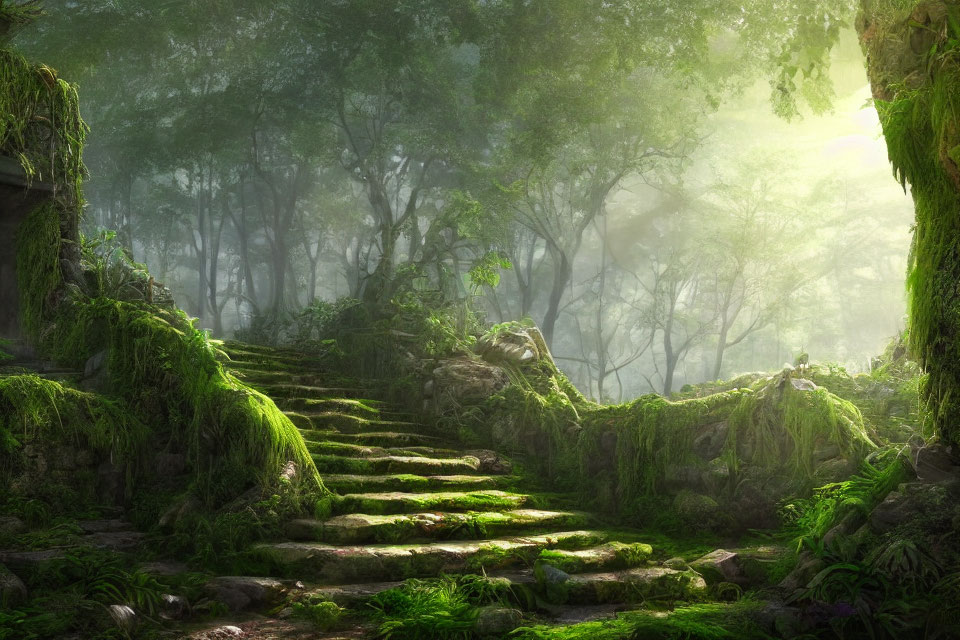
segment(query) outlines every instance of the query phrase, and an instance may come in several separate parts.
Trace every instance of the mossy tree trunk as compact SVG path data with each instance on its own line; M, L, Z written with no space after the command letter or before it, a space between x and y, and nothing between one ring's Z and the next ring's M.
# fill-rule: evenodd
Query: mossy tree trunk
M911 188L916 208L916 224L908 277L911 345L930 377L922 391L938 433L947 443L960 444L960 258L960 76L960 4L956 0L912 3L893 0L861 0L861 12L856 25L868 60L868 72L896 177Z

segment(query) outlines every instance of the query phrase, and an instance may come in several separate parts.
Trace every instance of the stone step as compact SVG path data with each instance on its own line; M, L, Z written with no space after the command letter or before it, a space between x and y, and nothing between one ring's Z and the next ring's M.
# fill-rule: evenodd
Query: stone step
M349 581L399 580L468 572L475 572L530 565L544 548L582 548L595 545L605 540L604 534L591 531L566 531L533 536L516 537L479 541L459 541L438 543L401 545L336 546L322 543L288 542L256 545L253 549L254 554L289 575L301 580L314 580L327 584L337 584Z
M426 446L438 442L437 437L414 433L391 431L360 433L344 433L332 430L325 431L307 430L300 430L304 437L311 440L319 438L328 441L349 443L367 446L376 446L389 448Z
M334 411L310 412L301 410L291 409L291 405L306 405L310 400L302 399L281 400L277 404L286 409L285 412L298 427L309 430L324 430L335 429L344 433L356 433L378 431L406 431L417 432L422 428L418 423L409 421L388 420L381 416L362 416L338 413Z
M333 509L339 514L360 513L369 514L391 514L414 513L426 511L479 511L516 509L530 502L529 496L496 490L482 490L470 492L451 492L419 493L391 492L346 494L337 499Z
M624 569L646 567L654 551L650 545L643 543L631 543L611 542L604 545L588 549L576 550L544 550L540 555L538 560L564 572L570 574L578 574L601 569Z
M574 574L563 574L537 579L535 570L527 569L492 574L490 578L516 591L532 591L547 602L559 605L598 605L614 603L639 603L651 601L701 600L707 595L707 586L703 578L693 571L680 571L658 566L649 566L613 571L602 571Z
M434 458L451 458L462 457L462 452L456 450L414 446L410 447L394 447L388 448L343 442L308 439L304 433L308 450L312 453L319 454L328 454L352 457L367 458L388 456Z
M385 405L380 401L369 399L343 398L332 397L315 399L310 403L308 408L298 413L310 418L316 415L331 412L346 415L354 415L367 418L378 418Z
M436 512L408 514L378 515L354 513L323 520L300 519L289 522L286 533L292 540L323 542L335 544L394 543L425 539L480 539L493 536L502 536L540 531L569 529L586 526L591 522L591 517L585 513L545 511L532 509L519 509L503 512L472 512L462 513ZM582 553L577 551L543 553Z
M580 616L565 615L574 607L602 607L609 613L609 605L638 604L647 601L701 600L706 593L706 584L694 572L674 570L653 566L619 571L604 571L571 575L562 582L547 584L542 581L538 582L533 569L520 569L486 572L486 579L496 588L513 590L519 602L537 601L539 608L560 616L559 622L584 621ZM373 582L360 582L317 587L309 590L308 594L324 596L342 606L356 606L383 592L404 585L402 580L384 580ZM551 600L556 607L550 606Z
M359 458L336 455L314 454L313 459L321 475L332 474L414 474L425 475L478 474L480 467L480 459L470 456L459 458L430 458L411 456L384 456L368 458Z
M322 367L302 362L288 362L266 359L252 359L248 356L238 357L222 361L223 366L235 375L240 374L255 377L259 375L268 375L276 373L282 373L292 375L317 375L323 371Z
M514 485L520 480L514 476L499 475L495 476L485 475L432 475L428 476L409 474L377 475L351 475L326 475L322 478L327 488L340 493L359 493L390 489L411 492L424 492L442 490L475 490L490 489Z
M245 352L271 355L278 354L298 355L299 356L306 355L301 352L288 348L250 343L237 340L211 340L217 345L219 349L229 354L240 351Z
M275 362L295 364L305 363L316 367L323 366L326 362L325 356L318 354L311 354L288 349L281 349L251 345L225 344L218 348L232 360L264 362Z
M235 375L249 385L260 387L275 385L292 385L329 386L342 386L331 380L331 376L327 374L315 373L280 371L259 370L248 369L235 371Z
M285 383L255 384L257 389L275 400L288 401L287 404L297 404L297 401L331 397L360 399L365 397L367 390L351 387L337 387L317 386Z

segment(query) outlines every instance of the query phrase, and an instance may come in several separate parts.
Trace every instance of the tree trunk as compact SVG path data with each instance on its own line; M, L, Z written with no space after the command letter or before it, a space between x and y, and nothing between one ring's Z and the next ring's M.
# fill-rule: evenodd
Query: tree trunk
M206 296L208 284L207 281L207 245L208 247L207 228L206 194L201 185L201 191L198 195L198 215L197 232L199 235L199 245L197 250L198 270L197 268L198 278L197 317L201 321L205 318Z
M238 218L234 220L236 230L238 235L241 269L244 286L242 292L253 309L255 314L260 315L249 252L249 232L247 226L247 213L245 189L246 181L242 176L239 185L240 211Z
M719 380L722 372L723 359L727 345L727 340L729 329L726 323L724 323L719 334L716 350L713 371L713 380Z
M556 325L560 312L560 305L566 289L572 276L572 267L564 251L557 250L554 255L555 265L554 278L542 326L543 337L548 347L552 348Z

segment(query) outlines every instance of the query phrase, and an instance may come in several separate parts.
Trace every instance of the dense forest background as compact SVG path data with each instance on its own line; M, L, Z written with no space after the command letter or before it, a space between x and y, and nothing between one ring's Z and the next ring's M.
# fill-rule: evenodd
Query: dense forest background
M609 402L780 365L803 352L862 371L905 322L903 285L913 205L891 178L856 36L831 15L831 3L814 3L799 30L784 31L775 7L762 11L637 3L561 2L511 12L509 5L451 1L217 3L48 0L47 18L18 36L18 47L80 84L84 116L96 134L88 140L85 230L106 262L119 259L125 245L212 334L284 341L298 318L328 316L335 300L350 298L377 304L393 300L480 311L489 323L528 317L540 325L561 366L588 396ZM821 53L837 39L829 72ZM102 285L122 298L123 278Z

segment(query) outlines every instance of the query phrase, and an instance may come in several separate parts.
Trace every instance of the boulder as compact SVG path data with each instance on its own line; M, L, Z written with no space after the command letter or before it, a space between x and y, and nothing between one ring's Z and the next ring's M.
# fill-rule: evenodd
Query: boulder
M510 328L489 332L478 341L475 350L479 356L488 362L496 364L504 363L516 365L529 364L540 361L542 351L533 336L533 332L540 333L538 329L530 329L511 324ZM542 336L539 341L543 342Z
M712 460L720 455L727 440L729 428L727 422L719 422L706 425L702 428L696 436L693 442L693 452L704 461Z
M724 549L718 549L690 563L690 567L702 576L708 584L712 585L721 582L731 582L735 583L741 581L743 577L743 573L738 554Z
M535 575L538 582L548 585L555 585L564 583L570 579L570 575L563 571L545 562L539 562L535 568Z
M523 620L523 614L517 609L495 606L487 606L479 609L474 629L478 636L489 636L502 637L520 626Z
M714 499L708 496L688 491L682 491L675 497L673 505L677 514L686 525L692 528L701 530L711 528L717 524L720 513L720 506Z
M190 640L229 640L246 637L246 635L242 629L234 625L223 625L214 628L196 632L186 637Z
M779 587L787 593L791 594L807 586L810 581L823 567L824 563L822 559L807 551L805 551L800 554L794 569L780 582Z
M820 463L816 468L814 474L815 481L820 484L824 484L845 481L857 472L857 465L854 461L841 457L835 457Z
M463 358L442 361L432 372L432 378L434 382L434 400L436 408L441 413L447 409L465 405L478 404L502 390L511 383L507 373L499 367L485 362Z
M487 333L477 343L475 350L484 360L496 364L503 363L515 365L522 365L534 363L550 356L540 330L534 327L524 327L514 323L505 328Z
M233 612L259 608L280 603L286 595L287 590L280 581L270 578L238 576L220 576L209 580L204 587L210 597L223 603Z
M933 483L960 478L960 468L951 448L939 443L923 446L915 449L912 453L914 466L918 479L922 482Z
M508 460L496 452L491 450L471 450L463 452L465 456L472 456L477 458L480 463L478 470L483 473L496 474L509 474L512 470L512 463Z
M926 515L939 514L946 508L955 504L960 494L960 483L952 480L933 484L914 482L901 484L896 491L891 492L870 514L869 525L875 533L884 533L890 531L901 525Z

